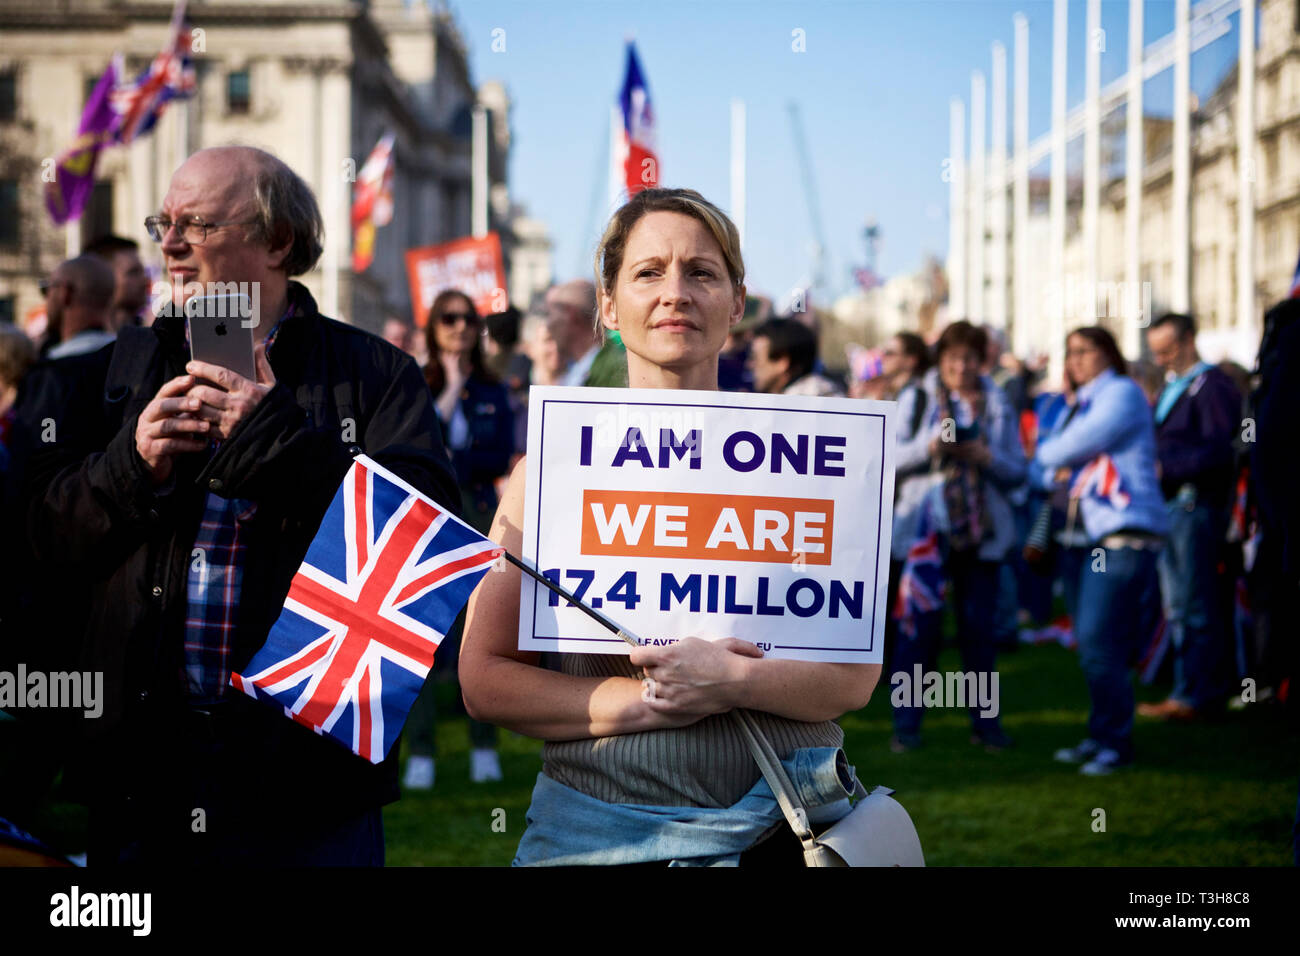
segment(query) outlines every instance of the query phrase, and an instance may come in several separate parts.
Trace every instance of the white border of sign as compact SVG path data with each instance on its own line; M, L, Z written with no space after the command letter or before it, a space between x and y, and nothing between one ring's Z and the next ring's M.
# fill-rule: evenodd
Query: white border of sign
M574 436L555 439L555 421L575 405L608 410L605 421L670 424L691 416L701 424L716 418L718 424L744 410L767 413L764 417L808 416L807 434L833 434L847 438L844 478L798 476L817 492L806 496L836 501L831 564L823 566L721 562L714 568L696 558L684 572L733 569L741 575L771 574L774 586L768 612L727 613L727 607L746 607L744 594L711 614L690 613L685 606L659 611L658 586L635 589L653 592L640 611L616 603L601 605L602 586L592 589L587 602L644 643L665 643L690 635L711 638L734 636L757 642L769 657L827 662L880 663L883 657L893 505L896 402L681 390L535 387L530 391L527 475L522 558L538 570L605 565L607 578L614 568L683 565L684 559L578 556L572 528L548 528L538 519L544 496L552 494L555 480L571 481L578 455ZM527 576L521 582L519 649L581 653L627 653L630 646L573 607L559 607L560 599ZM821 614L816 628L795 613L780 615L779 580L787 583L786 595L802 581L818 581L830 595L832 584L863 582L860 621L846 615L834 621ZM725 492L795 497L785 478L736 475L735 486L682 487L683 469L680 461L670 478L630 467L622 475L635 490ZM560 469L553 464L556 453L566 456ZM657 448L657 436L646 432L651 448ZM574 591L574 581L562 579L558 583ZM826 608L850 606L827 599ZM621 438L626 430L620 425L613 430ZM665 636L665 628L686 631ZM754 491L736 490L746 482Z

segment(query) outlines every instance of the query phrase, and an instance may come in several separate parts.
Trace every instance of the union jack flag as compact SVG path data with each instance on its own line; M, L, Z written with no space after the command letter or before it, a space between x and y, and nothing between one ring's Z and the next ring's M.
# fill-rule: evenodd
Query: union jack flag
M174 8L167 45L154 59L148 68L132 81L118 85L109 98L112 106L121 118L116 131L116 141L124 145L151 131L170 100L190 97L197 87L195 71L191 61L191 36L183 29L187 0L178 0ZM125 75L120 68L117 75Z
M333 500L291 586L282 611L264 645L230 682L240 691L283 708L287 717L334 738L373 763L381 762L392 747L432 665L436 649L482 577L503 550L369 458L358 455Z
M920 614L941 610L946 588L937 530L930 514L930 506L928 500L921 507L920 520L900 574L894 616L899 622L899 631L910 639L916 636Z
M1089 496L1109 501L1114 506L1120 509L1127 508L1131 497L1122 489L1119 473L1109 455L1101 454L1081 470L1074 479L1069 494L1070 498L1079 498Z

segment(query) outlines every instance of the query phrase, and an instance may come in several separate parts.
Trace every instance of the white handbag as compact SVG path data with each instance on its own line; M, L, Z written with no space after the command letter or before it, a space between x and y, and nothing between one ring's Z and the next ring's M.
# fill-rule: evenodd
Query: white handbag
M803 845L805 866L925 866L919 836L906 810L890 796L895 792L881 785L867 791L853 772L855 804L848 814L819 834L815 834L809 824L807 810L765 734L746 710L732 710L733 719L745 738L787 821Z

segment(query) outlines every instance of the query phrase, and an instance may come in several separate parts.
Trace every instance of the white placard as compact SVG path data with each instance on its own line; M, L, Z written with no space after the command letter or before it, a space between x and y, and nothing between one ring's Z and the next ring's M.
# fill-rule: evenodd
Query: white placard
M886 615L894 478L895 402L674 390L535 387L530 393L523 559L646 644L667 643L685 637L738 637L758 644L768 657L830 662L881 663ZM628 644L527 576L522 582L519 645L522 650L626 654Z

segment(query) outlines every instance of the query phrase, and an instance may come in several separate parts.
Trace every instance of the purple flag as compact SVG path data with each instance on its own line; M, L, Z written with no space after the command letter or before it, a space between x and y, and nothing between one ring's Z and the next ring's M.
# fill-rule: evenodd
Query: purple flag
M47 208L56 225L80 218L93 189L95 167L100 149L112 142L119 117L110 104L109 96L119 79L116 63L111 62L89 97L82 116L76 140L60 156L56 165L54 180L45 184L45 196Z

